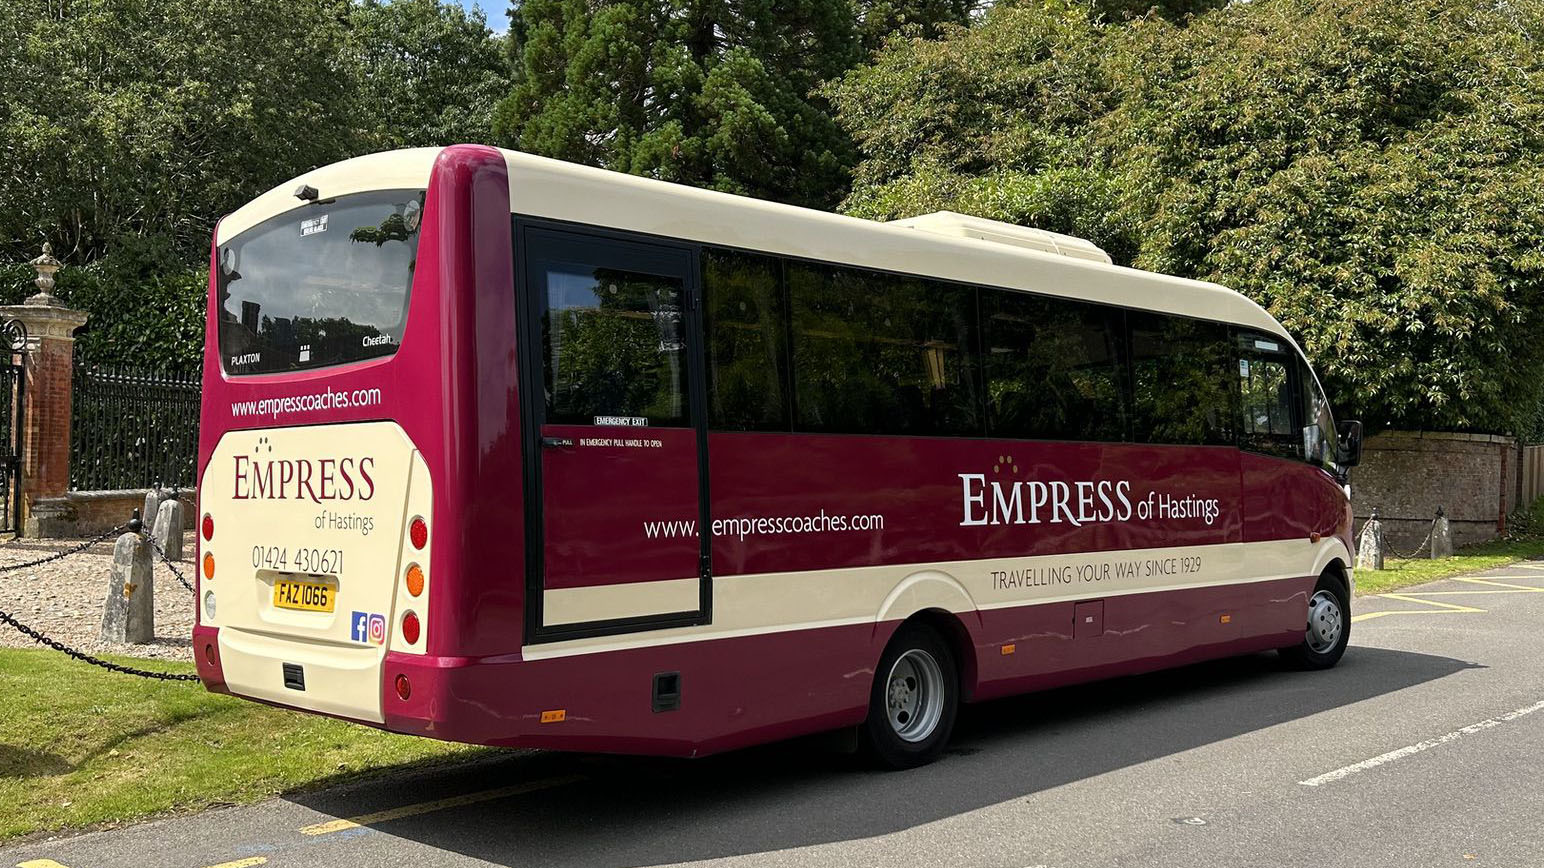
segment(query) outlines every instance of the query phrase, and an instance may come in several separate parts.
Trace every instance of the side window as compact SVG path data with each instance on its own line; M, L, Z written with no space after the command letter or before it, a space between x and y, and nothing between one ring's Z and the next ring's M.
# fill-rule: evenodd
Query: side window
M1234 444L1235 392L1231 377L1232 351L1227 326L1217 323L1159 314L1128 312L1132 405L1132 438L1138 442L1178 444Z
M540 315L547 422L555 424L591 424L598 416L643 418L652 426L686 426L687 362L684 349L682 311L683 286L679 278L639 273L575 261L539 260L533 263L543 306Z
M1306 460L1333 472L1335 468L1337 438L1330 407L1319 387L1306 361L1300 356L1296 360L1303 406L1302 448Z
M709 427L724 430L788 430L790 424L787 388L788 366L780 264L775 258L706 248L702 256L706 343Z
M980 294L985 392L989 436L1015 438L1120 442L1126 432L1117 349L1124 325L1121 311L1092 304L984 288Z
M1241 400L1240 445L1250 451L1281 457L1301 459L1304 455L1302 435L1296 424L1293 358L1288 355L1288 347L1278 338L1245 333L1239 337L1238 370Z
M976 367L973 350L974 289L913 278L851 269L785 262L791 310L793 338L792 361L797 429L802 431L930 435L968 435L981 433Z

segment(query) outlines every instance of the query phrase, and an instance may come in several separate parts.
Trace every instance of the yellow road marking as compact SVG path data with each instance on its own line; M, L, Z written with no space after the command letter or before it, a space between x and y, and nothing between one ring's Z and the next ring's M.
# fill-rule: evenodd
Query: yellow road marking
M1544 588L1529 588L1527 589L1486 589L1421 592L1421 596L1459 596L1501 594L1514 594L1528 592L1535 592L1544 593Z
M37 859L17 863L16 868L66 868L68 867L50 859Z
M547 779L540 781L473 793L391 809L346 819L339 819L304 827L299 830L301 834L312 836L327 834L408 817L551 788L585 779L580 774Z
M251 868L255 866L267 864L267 857L257 856L243 859L220 863L216 865L208 866L208 868Z
M1483 613L1487 610L1461 605L1421 599L1417 597L1391 593L1374 595L1383 598L1425 605L1433 608L1422 610L1396 610L1372 612L1354 616L1351 620L1355 623L1386 616L1399 615L1459 614L1466 613Z
M1481 578L1463 577L1459 577L1454 580L1462 582L1503 588L1527 592L1544 592L1544 588L1505 583ZM1511 578L1509 577L1497 577L1500 578Z

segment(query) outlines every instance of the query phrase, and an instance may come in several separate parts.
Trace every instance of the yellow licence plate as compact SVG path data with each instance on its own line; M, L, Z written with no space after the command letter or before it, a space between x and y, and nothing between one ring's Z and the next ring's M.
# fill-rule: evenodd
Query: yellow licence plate
M275 607L308 611L332 612L335 604L335 590L332 586L322 583L282 579L275 582L273 602Z

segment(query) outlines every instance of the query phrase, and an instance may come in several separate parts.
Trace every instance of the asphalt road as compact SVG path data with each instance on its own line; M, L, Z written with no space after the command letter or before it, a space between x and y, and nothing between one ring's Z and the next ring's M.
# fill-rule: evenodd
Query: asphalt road
M1339 668L1323 673L1287 672L1268 654L968 707L949 755L931 767L900 773L866 771L818 743L798 741L694 762L517 752L477 764L368 781L343 788L69 838L0 849L0 865L34 868L203 868L207 866L593 866L627 868L685 863L794 866L1206 866L1544 866L1544 569L1531 563L1383 597L1358 598L1351 648Z

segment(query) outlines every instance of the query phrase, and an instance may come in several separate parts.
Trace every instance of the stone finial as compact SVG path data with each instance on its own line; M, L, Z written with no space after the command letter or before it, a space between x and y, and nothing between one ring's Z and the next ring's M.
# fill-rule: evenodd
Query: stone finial
M59 307L63 304L51 291L55 285L54 275L63 267L63 263L54 256L51 243L44 242L42 255L28 263L38 272L35 282L40 291L25 300L25 305Z

